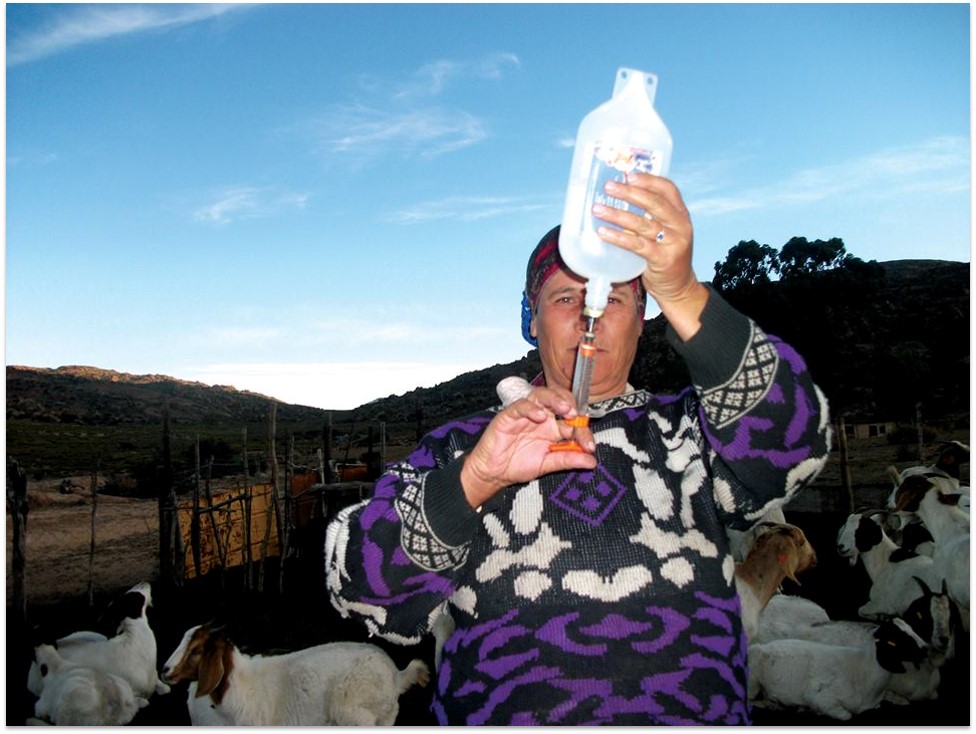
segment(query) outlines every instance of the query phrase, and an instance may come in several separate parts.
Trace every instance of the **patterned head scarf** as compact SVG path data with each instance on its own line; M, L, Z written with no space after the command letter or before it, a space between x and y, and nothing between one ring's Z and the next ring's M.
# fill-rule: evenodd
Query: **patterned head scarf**
M536 309L538 298L546 281L558 270L572 272L564 262L559 252L558 245L560 227L558 224L541 239L533 251L527 264L525 289L522 295L521 320L523 338L534 347L538 346L537 340L530 333L531 318ZM646 294L640 277L636 277L630 284L638 298L640 305L644 303Z

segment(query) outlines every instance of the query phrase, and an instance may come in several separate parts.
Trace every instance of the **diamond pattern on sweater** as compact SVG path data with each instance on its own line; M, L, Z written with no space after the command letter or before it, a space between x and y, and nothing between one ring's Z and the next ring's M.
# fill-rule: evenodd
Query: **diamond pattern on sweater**
M423 492L422 485L410 484L395 501L395 509L402 522L401 536L400 540L403 550L413 562L429 571L442 571L463 565L468 555L469 543L459 547L451 546L441 543L431 529L423 510Z
M752 339L734 376L725 384L706 390L698 386L703 407L711 422L718 428L722 428L738 420L753 407L763 400L773 384L779 361L779 356L774 346L762 331L754 327Z
M593 472L569 472L567 479L558 488L552 498L553 503L559 506L593 526L601 524L627 489L613 476L600 466Z

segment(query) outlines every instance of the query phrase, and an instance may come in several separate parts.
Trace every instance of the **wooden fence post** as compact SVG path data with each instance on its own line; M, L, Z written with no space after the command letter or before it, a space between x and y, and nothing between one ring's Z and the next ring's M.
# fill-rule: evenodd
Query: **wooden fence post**
M270 537L271 526L274 514L277 509L277 478L278 470L276 452L276 415L277 403L272 401L269 422L269 454L271 487L270 496L265 515L265 528L261 551L261 563L258 573L258 592L264 592L264 575Z
M279 576L279 593L283 593L284 589L285 562L289 548L292 505L291 498L291 479L293 475L294 451L294 435L289 433L287 441L288 448L286 456L282 520L279 538L280 553Z
M17 461L8 457L7 470L7 505L12 521L12 555L11 562L12 584L12 627L14 631L26 629L27 577L26 572L26 537L29 508L26 473L19 465Z
M333 431L332 412L328 411L326 419L326 423L323 429L323 472L322 483L326 484L330 484L336 481L336 477L332 474L332 453Z
M94 563L96 548L96 520L98 500L97 484L98 470L96 463L96 468L92 470L90 483L91 495L90 532L89 563L88 572L88 585L87 590L89 608L94 607Z
M192 500L192 512L190 522L190 536L191 550L195 573L199 579L202 575L201 542L201 532L199 512L200 506L200 446L199 437L197 435L195 445L195 479Z
M839 450L840 452L840 465L841 479L844 490L848 498L849 513L854 513L854 499L849 460L845 418L843 414L839 416L836 430Z
M212 469L214 461L214 457L210 456L208 460L207 471L207 475L204 486L204 492L207 504L207 511L210 521L211 530L214 536L214 540L221 569L221 588L224 588L225 581L226 561L226 553L224 544L221 539L219 530L214 515L214 506L211 488Z
M178 527L178 520L176 516L176 498L173 480L170 433L170 425L169 404L163 408L163 474L160 485L158 498L159 518L159 547L160 583L164 590L172 590L181 585L181 580L177 575L176 551L182 544Z
M252 519L251 515L252 505L252 491L249 480L249 470L247 446L247 428L245 427L242 432L244 476L244 499L243 503L244 541L245 545L244 558L245 567L244 580L244 587L247 592L253 588L252 579L253 568L252 539Z

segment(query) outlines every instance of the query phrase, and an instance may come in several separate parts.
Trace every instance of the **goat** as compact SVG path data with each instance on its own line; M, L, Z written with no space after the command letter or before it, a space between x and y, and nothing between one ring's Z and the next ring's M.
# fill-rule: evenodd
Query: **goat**
M940 454L935 463L927 466L918 465L909 467L900 471L893 466L889 466L887 470L893 482L893 489L888 502L889 507L895 507L895 495L900 485L907 477L912 476L940 477L949 480L950 486L960 487L960 465L969 461L970 447L958 441L951 441L942 444ZM966 493L968 499L968 487Z
M41 695L35 704L35 715L41 722L64 726L87 725L113 726L127 724L134 718L138 710L148 705L148 700L135 695L129 683L123 677L101 670L81 665L63 658L52 645L42 644L35 648L35 661L43 683Z
M879 706L884 698L893 673L906 673L905 663L919 663L924 660L926 645L903 619L883 621L872 634L873 645L840 645L800 639L783 639L751 645L749 649L749 697L758 705L769 703L812 709L817 713L841 720L848 720L854 715Z
M933 592L919 579L915 578L924 594L912 602L900 618L906 623L925 645L926 654L924 658L900 673L893 673L885 689L884 699L899 704L937 698L940 679L940 668L948 658L951 647L955 612L944 588L941 594ZM830 620L825 610L813 602L799 597L777 594L769 602L760 616L756 643L763 644L778 639L799 639L834 645L869 648L879 625L871 622L840 620Z
M756 541L746 560L736 564L734 578L741 605L743 623L748 639L753 639L757 634L759 614L776 592L784 578L789 578L797 584L796 574L816 566L816 554L802 530L794 525L784 523L770 526Z
M115 629L116 635L110 638L91 631L79 631L57 640L56 645L61 657L78 664L120 676L128 682L136 696L148 699L153 693L164 694L169 692L169 687L159 679L156 668L157 648L155 637L148 623L147 609L151 604L151 588L149 583L142 581L112 603L105 615L119 614L120 620ZM44 683L35 660L28 672L28 689L36 696L41 696Z
M399 696L415 684L427 686L430 671L422 660L414 659L400 672L388 654L374 644L351 642L334 642L280 655L263 656L243 654L229 638L223 628L205 624L190 628L163 667L163 678L172 684L189 680L187 705L192 725L277 726L327 725L393 726L399 710Z
M919 594L917 584L913 577L918 577L931 587L939 587L943 578L930 557L903 551L887 536L878 522L872 518L882 513L876 511L851 513L837 534L837 549L840 556L848 558L852 567L860 558L872 582L868 601L858 609L858 615L866 619L880 620L887 616L899 616Z
M932 557L933 564L946 581L949 595L960 608L965 629L969 628L968 622L970 599L970 538L969 515L958 508L959 493L950 491L944 479L922 475L912 475L905 478L895 491L894 506L895 511L915 513L935 539L935 546Z
M785 516L782 508L777 507L768 511L747 530L743 531L727 528L727 533L734 561L739 562L745 560L759 536L776 525L786 524Z
M830 621L829 615L824 608L814 602L803 597L776 592L769 600L759 615L756 634L750 642L764 643L776 639L786 639L800 637L799 630Z

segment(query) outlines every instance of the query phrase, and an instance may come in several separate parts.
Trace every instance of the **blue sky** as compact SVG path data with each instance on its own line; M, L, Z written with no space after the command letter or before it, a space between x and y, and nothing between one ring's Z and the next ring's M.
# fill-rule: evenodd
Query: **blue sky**
M778 249L793 236L843 239L849 252L867 261L918 258L970 261L970 7L960 4L294 5L6 5L6 363L43 367L82 364L138 374L161 374L260 392L290 402L340 410L521 357L531 348L519 336L519 305L527 253L561 215L576 129L584 114L610 97L618 66L657 73L656 108L675 139L670 175L682 191L695 223L695 269L704 281L738 241L753 239Z

